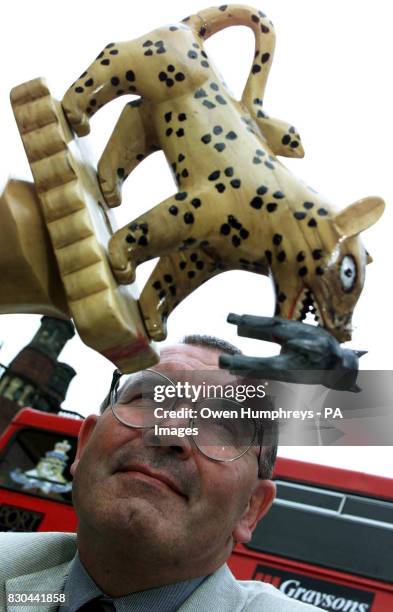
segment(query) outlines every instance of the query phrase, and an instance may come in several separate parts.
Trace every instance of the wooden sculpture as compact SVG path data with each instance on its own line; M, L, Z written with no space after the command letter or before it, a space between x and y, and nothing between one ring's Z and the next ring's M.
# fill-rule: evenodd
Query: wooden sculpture
M277 155L292 157L304 155L299 136L293 126L269 117L262 109L264 92L273 54L275 35L271 21L260 11L242 5L222 5L186 18L182 23L161 28L130 42L110 43L67 92L62 103L70 124L81 137L89 132L89 119L105 104L121 95L136 94L141 98L126 105L116 125L98 166L98 174L102 190L109 208L121 202L121 185L132 170L152 151L163 150L175 176L178 188L176 193L114 234L109 243L109 257L114 274L120 283L133 283L137 265L156 256L160 259L142 292L139 302L149 336L159 341L166 337L165 321L177 304L205 281L222 271L240 269L273 276L276 292L276 314L289 319L303 319L309 309L315 310L318 321L341 342L350 339L352 312L363 287L368 256L358 237L359 233L375 223L383 212L384 202L376 197L363 199L338 212L322 197L291 174L278 159ZM252 67L240 102L235 101L216 73L204 47L204 41L219 30L232 25L248 25L255 34L255 54Z
M0 265L5 277L5 291L0 301L0 312L39 312L73 318L82 339L126 372L149 366L158 358L148 339L162 340L166 334L165 321L176 305L202 283L222 271L240 269L273 276L276 292L276 314L289 319L302 319L311 307L321 322L340 342L349 339L352 312L363 286L365 266L369 258L357 235L378 220L385 205L379 197L365 198L337 213L321 196L291 175L276 156L303 157L301 140L294 126L268 116L262 109L264 92L273 55L275 35L272 24L262 12L242 5L225 5L206 10L130 42L110 43L67 92L61 104L53 98L42 78L21 85L12 91L11 100L35 183L10 182L1 199L0 220L7 231L0 246ZM177 182L177 193L116 232L110 208L121 203L121 185L133 169L153 151L163 150ZM252 66L240 103L234 99L216 73L204 48L204 39L231 25L247 25L254 31L256 48ZM129 93L140 96L125 106L99 163L98 178L77 138L89 132L89 118L110 100ZM134 282L136 265L155 257L160 258L137 303ZM15 258L14 272L10 273L10 252Z

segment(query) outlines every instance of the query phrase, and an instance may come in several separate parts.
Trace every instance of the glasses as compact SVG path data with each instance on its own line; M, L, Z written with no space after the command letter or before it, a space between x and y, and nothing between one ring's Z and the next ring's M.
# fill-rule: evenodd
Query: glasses
M114 372L109 395L109 403L113 414L117 421L127 427L144 430L153 429L161 441L165 437L161 434L163 426L181 422L186 423L189 431L194 432L187 436L193 443L200 453L210 460L218 462L232 462L243 456L255 444L259 445L258 466L258 477L260 477L262 448L264 429L254 418L241 418L241 410L245 407L233 400L219 397L209 398L193 402L173 397L173 391L176 387L176 383L163 374L150 369L131 376L123 376L119 369ZM167 445L173 445L173 436L169 436Z

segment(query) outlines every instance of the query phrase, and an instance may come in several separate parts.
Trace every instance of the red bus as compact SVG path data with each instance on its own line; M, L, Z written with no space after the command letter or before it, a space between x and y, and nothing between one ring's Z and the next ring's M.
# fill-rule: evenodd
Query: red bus
M275 470L277 497L272 508L257 527L249 545L237 545L229 561L232 572L241 580L261 580L271 583L288 596L326 610L349 612L388 612L393 609L393 480L356 472L279 458ZM71 477L69 469L75 455L77 438L82 419L68 415L53 415L31 409L22 409L0 438L0 531L75 531L77 522L71 499Z

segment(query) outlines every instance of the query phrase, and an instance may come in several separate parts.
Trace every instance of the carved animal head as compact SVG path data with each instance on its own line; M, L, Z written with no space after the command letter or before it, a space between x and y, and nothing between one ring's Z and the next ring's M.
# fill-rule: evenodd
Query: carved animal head
M304 320L308 311L313 313L318 323L326 328L341 342L351 340L351 324L352 314L362 290L365 278L365 266L372 261L358 235L377 221L385 209L383 200L377 197L370 197L358 201L334 215L324 208L319 208L318 232L310 231L306 225L301 226L302 220L298 220L298 226L305 228L301 233L294 231L290 237L292 257L290 264L293 272L288 276L288 269L284 269L272 261L273 278L276 288L276 314L289 319Z

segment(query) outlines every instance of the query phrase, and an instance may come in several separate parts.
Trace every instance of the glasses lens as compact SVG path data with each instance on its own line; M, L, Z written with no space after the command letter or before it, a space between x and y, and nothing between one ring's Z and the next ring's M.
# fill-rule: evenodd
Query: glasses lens
M150 428L161 420L156 418L154 413L156 408L171 409L174 400L167 398L165 391L167 387L172 385L171 381L164 376L154 371L147 370L134 375L121 377L112 392L110 400L112 410L116 418L123 423L129 426L137 428Z
M228 461L233 460L243 455L250 447L254 441L256 430L255 422L251 419L240 418L240 413L241 407L237 403L230 400L220 399L210 399L205 401L198 406L198 418L194 420L194 424L198 427L198 434L193 437L194 442L199 450L206 456L212 459L220 461ZM228 418L219 417L213 416L220 413L224 413Z

